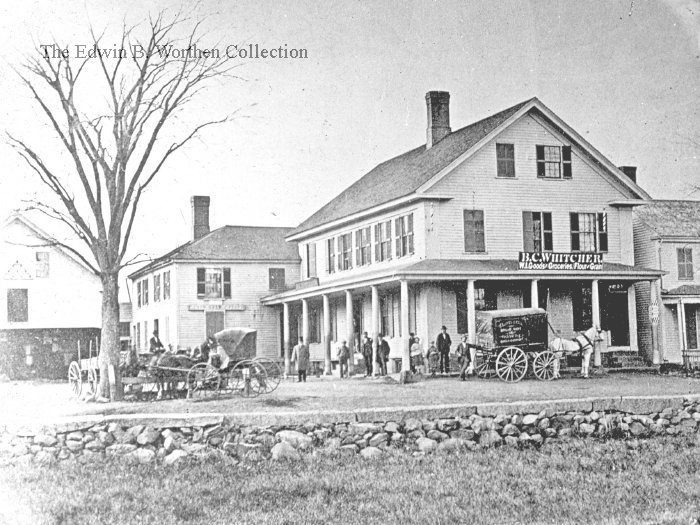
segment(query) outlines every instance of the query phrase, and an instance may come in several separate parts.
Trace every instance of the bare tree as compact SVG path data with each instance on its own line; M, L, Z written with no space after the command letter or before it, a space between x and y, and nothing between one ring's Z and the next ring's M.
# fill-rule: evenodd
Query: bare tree
M172 133L172 123L185 107L218 77L231 76L234 65L224 54L202 52L200 23L190 20L180 13L170 16L162 12L142 26L121 26L121 45L109 47L115 54L99 53L78 60L60 47L41 46L38 55L28 59L17 71L57 138L56 143L68 161L62 164L41 147L8 132L9 141L55 198L53 204L40 199L29 201L27 207L67 226L78 240L77 244L52 240L78 257L101 278L103 288L100 367L100 396L121 399L121 379L119 375L119 332L118 273L128 262L125 258L140 199L168 159L206 127L229 120L232 115L191 125L176 141L165 140L166 133ZM91 40L85 51L102 49L103 34L97 36L91 28ZM96 89L102 97L102 108L92 104ZM116 372L110 386L110 369Z

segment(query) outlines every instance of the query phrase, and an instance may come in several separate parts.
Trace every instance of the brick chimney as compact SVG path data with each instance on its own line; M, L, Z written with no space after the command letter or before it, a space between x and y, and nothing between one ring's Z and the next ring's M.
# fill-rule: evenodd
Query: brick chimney
M449 102L450 96L449 92L441 91L431 91L426 94L427 114L428 125L427 128L427 137L426 148L428 149L441 140L451 132L449 113Z
M636 180L636 175L637 167L635 166L619 166L618 169L619 169L630 179L634 182L636 183L637 179Z
M192 218L192 222L193 232L192 236L193 240L197 240L208 234L210 232L209 219L209 214L210 196L191 196Z

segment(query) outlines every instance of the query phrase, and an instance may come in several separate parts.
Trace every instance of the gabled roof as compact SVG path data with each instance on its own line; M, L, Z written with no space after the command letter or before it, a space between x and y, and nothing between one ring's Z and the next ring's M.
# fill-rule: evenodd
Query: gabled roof
M682 200L653 200L635 210L635 215L659 236L664 237L697 237L700 241L700 201Z
M530 99L451 133L429 149L424 144L414 149L380 164L354 183L289 233L293 235L334 220L393 200L413 193L442 169L476 144L533 99Z
M532 110L554 123L556 127L578 145L599 165L642 200L650 198L639 186L624 175L607 159L535 97L527 100L451 133L430 148L426 148L425 144L380 164L362 177L304 221L289 234L296 239L298 234L410 195L422 193L429 186L433 184L450 165L461 162L472 149L477 150L489 136L497 134L501 128Z
M281 261L300 262L297 243L285 241L285 237L290 234L291 228L285 227L270 227L236 226L227 225L217 229L197 240L188 242L169 252L129 275L131 279L144 274L166 263L174 261Z

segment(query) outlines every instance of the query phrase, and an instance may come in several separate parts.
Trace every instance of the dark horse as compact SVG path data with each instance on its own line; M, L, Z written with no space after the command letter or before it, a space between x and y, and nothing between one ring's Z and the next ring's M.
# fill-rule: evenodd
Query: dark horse
M149 364L149 369L150 373L156 380L158 390L157 399L161 399L165 391L169 392L169 396L172 397L178 382L182 382L186 372L190 370L195 364L203 362L208 362L210 354L210 350L216 347L216 341L210 336L199 348L195 348L190 356L180 354L166 353L155 355Z

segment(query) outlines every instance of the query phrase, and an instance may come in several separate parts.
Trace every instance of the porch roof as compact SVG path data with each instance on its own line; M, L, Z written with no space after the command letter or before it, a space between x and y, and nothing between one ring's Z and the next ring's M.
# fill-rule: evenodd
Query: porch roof
M597 271L585 270L518 270L518 260L512 259L425 259L413 263L359 274L351 273L344 275L340 274L338 279L318 285L289 290L263 298L261 302L267 305L280 304L284 302L361 288L374 285L382 285L403 280L418 282L462 280L529 280L533 279L548 280L617 280L640 281L657 279L666 272L616 263L604 262L602 270Z
M667 296L700 296L700 285L693 285L689 284L687 285L683 285L673 289L662 291L662 295Z

